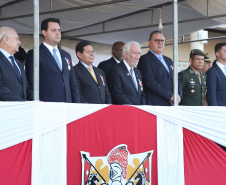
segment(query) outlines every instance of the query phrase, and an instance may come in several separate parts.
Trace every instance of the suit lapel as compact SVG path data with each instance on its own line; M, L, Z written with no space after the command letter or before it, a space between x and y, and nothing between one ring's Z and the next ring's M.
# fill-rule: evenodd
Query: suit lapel
M97 84L93 77L87 68L79 61L79 63L78 63L80 68L83 72L84 74L85 72L85 75L88 79L89 77L89 80L97 85ZM94 72L96 76L97 76L95 72L95 69ZM99 81L98 82L99 84Z
M50 60L58 69L60 71L59 67L55 60L53 56L47 47L43 44L41 44L40 46L40 50L41 48L42 50L45 54ZM63 59L62 61L62 66L63 64ZM61 57L62 59L62 56Z
M138 87L138 89L139 95L141 92L141 84L142 82L139 76L138 75L137 69L135 67L134 70L135 74Z
M96 76L98 83L99 84L103 83L99 73L97 71L95 67L93 65L93 69L94 73ZM96 82L93 77L92 77L95 83L96 83ZM91 73L90 75L92 76Z
M226 77L218 65L216 63L215 69L216 67L217 72L221 75L222 79L226 79Z
M127 77L130 83L133 87L136 92L137 92L137 90L131 76L127 68L124 63L125 62L121 62L120 64L123 69L124 73L126 77L126 79ZM135 75L136 77L136 74Z
M21 82L21 78L18 74L16 70L5 56L0 52L1 53L1 57L2 59L6 64L7 65L8 65L10 69L11 67L11 69L14 73L20 82ZM19 66L19 65L18 64L18 66ZM21 70L21 69L20 68L20 70Z
M154 61L158 64L157 65L161 66L167 73L167 75L171 75L170 74L172 70L173 69L170 69L168 62L164 56L163 57L169 69L170 73L169 73L165 67L159 59L150 51L149 50L149 54L153 60Z

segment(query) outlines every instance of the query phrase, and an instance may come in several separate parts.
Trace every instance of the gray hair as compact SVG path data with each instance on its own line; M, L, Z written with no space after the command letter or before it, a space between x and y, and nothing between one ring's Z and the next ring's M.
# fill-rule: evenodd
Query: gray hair
M0 42L1 44L2 40L5 36L9 36L9 31L15 31L16 33L15 29L8 27L3 26L5 27L0 27Z
M131 45L135 44L136 45L140 48L140 54L141 52L141 46L138 42L134 41L131 41L127 43L123 46L122 51L123 49L123 59L124 57L124 53L129 53L130 51L130 49Z

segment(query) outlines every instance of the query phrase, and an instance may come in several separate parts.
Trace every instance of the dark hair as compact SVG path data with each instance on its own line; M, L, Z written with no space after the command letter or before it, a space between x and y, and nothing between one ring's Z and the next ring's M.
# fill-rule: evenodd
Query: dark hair
M48 27L48 23L50 22L54 22L59 24L60 26L60 19L54 18L48 18L44 20L41 22L41 32L43 30L47 31Z
M215 53L220 51L224 45L225 47L226 45L226 43L219 43L215 45Z
M14 57L18 60L23 63L26 59L26 52L20 45L19 47L19 51L14 54Z
M91 45L92 47L92 44L88 41L83 41L79 42L76 46L75 51L76 49L76 56L77 54L77 52L83 53L85 45L86 46ZM79 56L77 56L77 57L78 57Z
M112 46L112 50L117 49L118 49L118 45L122 43L123 44L125 43L121 41L119 41L115 42Z
M162 34L162 35L164 34L160 31L157 30L150 33L149 41L150 40L151 41L153 35L156 34Z

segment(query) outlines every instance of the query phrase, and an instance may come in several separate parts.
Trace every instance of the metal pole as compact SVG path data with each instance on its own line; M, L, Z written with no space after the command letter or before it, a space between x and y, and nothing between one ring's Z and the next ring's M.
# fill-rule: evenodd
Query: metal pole
M174 37L173 44L173 59L174 63L173 64L174 72L173 76L174 75L173 81L174 85L174 106L178 106L178 74L178 2L179 1L175 0L173 2L173 39Z
M33 55L34 63L34 70L33 68L34 74L33 78L34 84L33 90L34 88L34 100L39 100L39 0L34 0L34 37L34 51Z

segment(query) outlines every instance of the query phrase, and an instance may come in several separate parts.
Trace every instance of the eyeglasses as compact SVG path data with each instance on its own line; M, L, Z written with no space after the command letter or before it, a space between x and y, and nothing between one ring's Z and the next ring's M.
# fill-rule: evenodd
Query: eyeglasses
M157 44L163 43L164 45L165 41L164 39L154 39L154 42Z
M191 58L197 61L204 61L204 59L202 58Z

